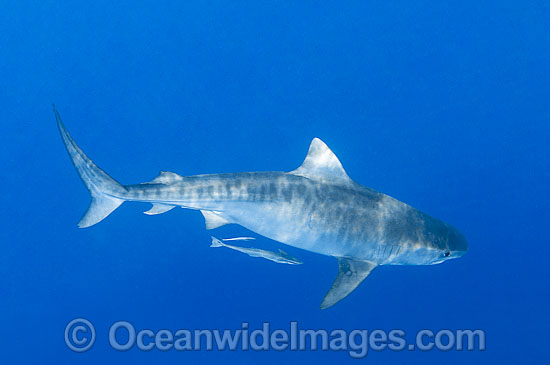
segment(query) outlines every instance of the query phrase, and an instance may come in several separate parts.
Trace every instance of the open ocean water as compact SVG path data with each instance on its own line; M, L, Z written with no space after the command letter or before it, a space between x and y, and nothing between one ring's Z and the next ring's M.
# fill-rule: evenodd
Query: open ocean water
M2 1L0 16L1 198L0 229L0 357L3 364L220 363L288 364L363 362L391 364L424 364L549 363L549 279L550 5L544 1L466 1L457 2L409 1L284 2L165 1ZM70 133L95 163L125 185L152 180L161 169L185 175L247 171L291 171L300 165L314 136L326 142L355 181L385 193L456 226L467 237L470 249L464 257L433 266L387 266L376 269L350 296L327 311L318 307L337 274L336 259L273 242L233 224L207 232L199 212L179 208L158 216L143 215L149 204L126 203L98 225L81 230L76 225L89 203L89 195L70 162L55 124L51 103L57 107ZM137 332L149 329L140 339L157 345L151 335L165 328L164 337L181 329L256 330L268 322L271 330L288 330L294 320L301 329L327 330L403 331L408 345L420 330L456 332L461 329L484 330L485 350L400 350L369 350L361 360L351 357L362 349L337 351L249 350L187 350L166 349L116 351L109 339L109 331L117 321L128 321ZM304 262L303 266L281 265L228 250L210 248L210 233L220 237L255 236L258 240L244 244L273 251L281 248ZM69 321L85 317L95 327L95 343L85 352L71 351L63 334ZM92 329L77 328L72 346L85 343ZM121 331L116 337L121 344L131 339ZM355 332L354 343L361 345L362 332ZM435 340L425 335L424 345Z

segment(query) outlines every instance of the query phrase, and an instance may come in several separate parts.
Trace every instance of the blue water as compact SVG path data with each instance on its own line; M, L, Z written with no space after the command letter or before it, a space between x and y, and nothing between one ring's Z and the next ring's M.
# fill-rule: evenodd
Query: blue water
M92 2L16 1L3 4L0 14L0 82L2 187L0 277L0 355L5 363L285 363L339 363L352 360L347 352L297 351L115 351L108 345L108 328L119 319L131 322L138 329L239 329L244 321L254 329L269 321L272 328L288 328L290 320L307 329L403 329L409 341L420 329L483 329L486 333L486 351L370 351L364 361L380 363L544 363L548 361L549 225L550 56L549 5L544 1L380 2L228 2L96 1ZM384 267L375 270L355 292L331 309L321 311L318 306L338 271L335 259L288 247L283 248L304 262L301 266L280 265L227 250L209 248L210 235L199 212L179 209L154 217L142 214L147 204L125 204L97 226L80 230L76 224L88 206L89 196L73 168L56 129L51 103L57 106L70 132L86 153L117 180L127 184L152 180L161 169L186 174L294 169L302 162L312 137L320 137L332 148L353 180L402 200L458 227L468 239L471 249L465 257L434 266ZM95 346L85 353L73 353L63 341L66 323L80 316L94 323L97 333ZM232 224L214 232L223 238L253 233ZM253 245L274 251L282 245L260 237Z

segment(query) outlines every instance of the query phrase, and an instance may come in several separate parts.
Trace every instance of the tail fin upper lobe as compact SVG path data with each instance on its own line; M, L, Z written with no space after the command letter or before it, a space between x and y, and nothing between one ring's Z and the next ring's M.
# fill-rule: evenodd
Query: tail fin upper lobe
M83 228L91 226L101 221L125 201L120 198L126 192L126 188L111 177L92 162L77 145L67 131L55 106L53 106L59 130L65 146L80 177L90 192L92 200L90 206L78 224L79 227Z

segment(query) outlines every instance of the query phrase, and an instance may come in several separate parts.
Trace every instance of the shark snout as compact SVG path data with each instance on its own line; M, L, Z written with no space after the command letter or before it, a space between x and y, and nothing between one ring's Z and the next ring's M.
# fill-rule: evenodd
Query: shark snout
M452 258L458 258L466 254L468 250L468 244L467 240L464 235L455 229L451 234L449 241L449 247Z

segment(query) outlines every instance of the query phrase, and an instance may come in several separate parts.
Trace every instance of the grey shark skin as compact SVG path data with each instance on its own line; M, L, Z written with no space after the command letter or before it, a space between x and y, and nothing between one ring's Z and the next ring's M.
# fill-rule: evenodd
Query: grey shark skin
M459 257L467 252L468 246L466 239L456 228L391 197L361 185L350 179L336 156L320 139L313 139L305 160L299 168L290 172L255 172L202 175L184 177L170 172L162 172L153 181L132 185L121 185L92 162L75 143L65 128L57 111L54 107L58 127L64 143L76 169L91 195L92 200L88 210L79 222L79 227L89 227L101 221L125 201L148 202L154 204L147 214L160 214L177 207L199 210L204 216L207 230L231 223L238 224L258 234L285 244L338 259L339 274L321 304L321 308L328 308L348 295L379 265L428 265Z
M279 253L260 249L256 248L250 248L230 245L223 242L215 237L211 236L212 243L210 247L225 247L237 251L244 253L252 257L258 257L266 259L277 263L286 264L297 265L302 263L301 261L289 255L283 251L279 249ZM226 239L222 240L226 242ZM228 240L234 240L233 238Z

